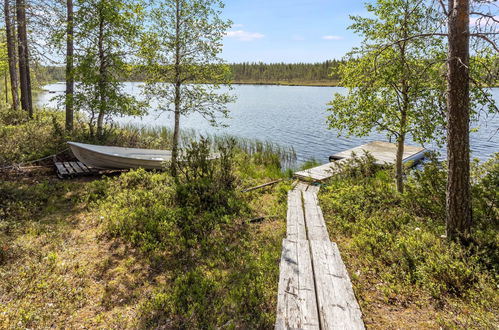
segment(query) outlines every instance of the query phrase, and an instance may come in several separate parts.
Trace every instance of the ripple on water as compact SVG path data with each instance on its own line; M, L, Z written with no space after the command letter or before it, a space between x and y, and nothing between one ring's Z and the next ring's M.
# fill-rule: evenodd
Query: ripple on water
M181 124L187 128L191 128L204 132L219 134L227 133L247 138L267 140L286 146L292 146L297 154L298 161L302 162L312 158L325 163L331 154L374 140L386 140L386 135L382 133L373 133L366 137L337 137L337 131L327 129L327 103L331 101L335 92L344 93L345 89L337 87L264 86L244 85L238 85L233 88L232 93L238 96L238 100L229 106L232 117L224 122L230 126L222 129L212 127L200 116L195 114L182 119ZM479 126L478 133L471 133L471 143L472 155L482 160L489 158L494 152L499 152L499 116L482 115L475 126ZM116 119L122 123L132 123L140 125L162 125L171 126L172 118L166 114L151 114L140 119L127 117ZM48 91L58 91L54 94L44 92L40 94L37 101L38 105L55 106L55 101L50 101L54 96L61 95L64 91L64 85L58 84L44 86ZM141 95L140 83L125 83L125 90L134 95ZM430 147L445 157L446 152L445 148L432 143ZM495 100L499 103L499 89L495 88L493 92ZM408 144L413 144L409 138Z

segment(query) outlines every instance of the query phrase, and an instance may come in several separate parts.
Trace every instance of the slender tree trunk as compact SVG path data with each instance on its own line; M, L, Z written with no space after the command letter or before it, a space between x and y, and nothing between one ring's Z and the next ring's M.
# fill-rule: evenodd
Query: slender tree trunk
M396 164L396 179L397 191L401 193L403 193L404 189L404 184L403 180L404 174L403 162L403 158L405 143L405 133L402 133L397 139L397 143Z
M19 107L18 82L18 78L16 66L16 62L15 35L15 26L12 21L12 15L10 7L10 0L4 0L4 11L5 25L7 46L8 60L9 71L11 87L12 101L12 106L13 110L17 111Z
M176 2L176 18L175 61L175 94L174 107L175 105L174 114L175 119L174 126L174 131L172 145L172 152L171 173L173 177L177 178L177 168L179 145L180 118L181 104L181 80L180 55L181 57L180 50L180 4L178 0Z
M8 90L8 77L7 79L8 74L6 70L4 73L4 81L5 91L5 95L6 99L5 100L7 105L9 103Z
M21 104L23 109L28 112L29 119L33 117L33 113L31 93L31 86L29 61L27 33L26 10L25 0L16 0L16 6L18 29L19 66L21 91Z
M67 40L66 63L66 98L65 102L66 108L66 118L65 125L67 131L73 131L74 113L73 105L74 93L74 82L73 67L74 45L74 32L73 9L73 0L67 0Z
M447 219L447 236L452 239L456 239L464 242L470 238L472 222L470 182L470 157L469 136L470 104L469 87L470 83L469 68L469 0L449 0L449 13L448 30L449 34L448 65L448 91L447 95L448 113L447 142L448 174L446 203Z
M404 189L404 184L403 180L404 178L403 157L405 145L405 141L407 128L407 115L409 108L410 104L409 95L409 87L407 75L407 71L411 69L407 68L406 49L406 45L404 41L403 43L399 44L400 50L401 61L403 65L404 74L401 81L402 105L400 113L400 122L399 135L397 139L396 166L396 184L398 193L403 193ZM408 36L407 28L404 24L404 37ZM407 18L404 23L407 24Z
M104 18L102 17L102 13L100 13L99 32L98 40L99 66L99 80L98 85L100 97L99 106L99 111L97 123L97 135L100 140L104 136L104 118L106 111L106 73L106 62L104 46Z

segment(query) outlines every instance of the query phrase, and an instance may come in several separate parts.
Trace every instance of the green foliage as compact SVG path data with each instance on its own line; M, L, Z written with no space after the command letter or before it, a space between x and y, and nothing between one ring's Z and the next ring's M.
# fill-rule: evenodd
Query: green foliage
M37 111L32 120L28 121L25 113L4 109L0 111L0 166L5 165L33 160L51 155L62 151L67 148L66 143L68 137L63 134L61 128L64 122L63 113L48 111ZM80 125L74 133L74 138L78 138L81 132Z
M208 141L203 138L198 142L192 142L191 146L185 150L185 155L181 162L177 164L179 174L176 180L176 202L179 207L180 217L177 223L182 239L182 243L186 246L191 247L204 242L219 225L230 222L232 217L239 214L243 207L239 200L235 190L237 182L233 170L233 163L235 140L229 140L217 146L220 154L218 159L211 159L210 146Z
M149 173L143 170L136 170L122 175L116 179L108 179L108 183L95 182L87 198L95 200L104 199L98 203L108 231L114 235L124 237L133 244L138 246L144 251L152 251L158 249L169 249L175 246L176 239L175 226L178 211L174 206L174 189L171 178L166 173Z
M340 78L336 72L337 68L342 61L334 60L318 63L295 63L291 64L285 63L252 63L246 62L242 63L230 64L231 72L231 77L234 82L262 83L275 82L301 83L304 82L322 82L333 83L337 82Z
M435 10L423 2L416 3L406 0L381 0L366 6L373 18L352 17L354 22L350 28L365 38L360 48L355 48L346 56L344 64L340 65L339 72L342 78L341 85L349 88L348 95L336 94L331 104L329 122L330 126L354 135L365 136L374 129L398 138L410 132L413 138L420 143L433 138L438 129L443 127L443 117L440 111L446 106L443 92L445 88L441 75L445 60L442 43L436 38L410 38L411 36L432 31L435 24Z
M218 56L222 50L222 41L226 31L232 22L221 19L221 10L224 6L220 0L198 0L192 1L176 0L174 1L159 1L156 6L152 7L150 12L151 24L148 31L142 37L140 56L144 62L146 74L146 81L145 92L158 111L177 111L183 116L196 111L215 126L218 115L227 116L229 111L225 105L235 99L228 94L219 92L221 85L229 85L229 69Z
M496 188L499 187L499 153L496 153L492 158L483 164L475 162L472 169L473 190L472 194L474 198L474 202L476 207L474 210L474 217L478 217L483 222L493 224L499 219L499 190Z
M431 218L437 220L442 223L445 222L446 186L447 175L445 169L446 165L439 162L436 154L430 154L427 158L422 169L416 169L411 172L406 183L406 193L404 197L404 202L406 206L414 211L418 216Z
M319 162L314 159L311 159L306 161L300 166L299 170L305 170L322 165Z
M208 139L202 139L187 148L178 165L178 176L175 181L166 172L157 173L138 170L123 174L118 178L94 182L85 200L92 201L102 216L102 221L108 233L119 237L140 249L151 263L165 269L170 279L168 283L157 287L150 298L141 308L141 321L145 327L158 326L177 328L209 328L226 325L248 328L268 328L274 323L276 282L283 229L256 230L240 218L251 218L250 203L260 210L263 206L261 201L252 201L259 193L244 195L238 192L242 180L248 181L252 171L258 177L266 177L265 165L259 165L258 155L250 156L239 151L234 140L228 139L217 147L220 158L210 160L211 148ZM284 216L286 197L277 200L285 206L277 211ZM246 171L247 162L251 164L251 171Z
M477 328L490 327L495 321L499 300L494 291L498 284L497 270L499 265L498 250L497 224L490 220L490 192L499 191L498 181L490 179L497 177L496 159L480 166L476 173L481 173L473 183L474 233L475 240L466 247L441 237L445 230L445 192L446 176L445 167L433 160L426 165L422 171L412 173L408 179L407 190L403 195L395 192L391 184L392 177L387 171L380 171L370 176L355 172L332 179L327 187L322 190L321 201L330 232L339 240L342 253L350 269L353 279L362 303L369 294L370 288L374 286L381 292L389 304L405 304L429 296L437 307L452 305L459 309L468 311L459 320L443 311L441 317L450 324L467 324ZM470 303L474 306L472 311L468 310Z
M79 83L74 99L75 108L88 113L90 133L102 138L104 133L104 122L117 115L141 115L145 109L145 103L137 101L136 98L125 93L120 78L130 67L130 62L134 57L129 55L135 52L137 41L142 28L143 10L142 3L134 0L119 1L115 0L88 0L76 2L77 11L75 19L75 29L76 33L74 37L76 50L75 57L75 67L74 78ZM97 133L93 130L97 125Z

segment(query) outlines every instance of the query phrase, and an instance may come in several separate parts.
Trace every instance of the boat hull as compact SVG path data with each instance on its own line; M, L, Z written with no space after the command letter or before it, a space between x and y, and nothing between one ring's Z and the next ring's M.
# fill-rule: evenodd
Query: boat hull
M160 169L164 168L166 162L171 161L171 151L165 150L157 150L130 148L99 146L73 142L68 142L72 152L76 158L87 166L102 169L129 169L133 168Z

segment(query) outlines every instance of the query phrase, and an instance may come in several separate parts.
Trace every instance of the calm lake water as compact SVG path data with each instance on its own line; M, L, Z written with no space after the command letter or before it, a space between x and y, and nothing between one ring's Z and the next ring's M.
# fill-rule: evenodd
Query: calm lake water
M229 127L219 128L212 127L200 116L195 114L181 118L181 127L213 134L229 134L252 139L268 140L283 146L292 146L296 151L298 162L313 159L322 162L327 162L330 155L374 140L387 141L386 134L373 133L369 136L361 138L353 137L338 137L336 131L327 129L327 104L337 92L346 92L343 88L333 87L271 86L249 85L236 85L231 92L237 96L237 101L229 106L231 118L223 121ZM482 115L478 123L473 125L479 130L471 135L472 156L484 160L489 159L494 152L499 152L499 115ZM127 117L115 119L121 123L129 123L141 126L173 126L173 116L168 113L152 113L141 118ZM46 92L41 93L37 100L39 106L57 107L57 103L53 100L54 96L62 94L65 88L64 84L59 83L45 86ZM140 83L126 83L125 88L128 93L139 96L141 92ZM440 152L444 158L446 149L437 147L434 143L424 147ZM492 93L499 105L499 88L495 88ZM409 139L408 144L414 144Z

